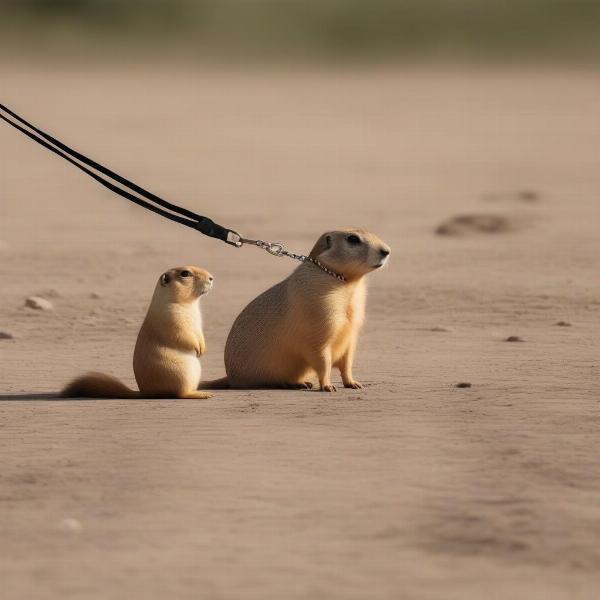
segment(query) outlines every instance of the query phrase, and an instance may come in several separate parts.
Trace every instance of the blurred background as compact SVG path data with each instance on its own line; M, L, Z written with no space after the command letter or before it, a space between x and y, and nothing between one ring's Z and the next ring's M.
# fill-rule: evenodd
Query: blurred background
M219 393L213 403L0 402L2 477L2 585L6 598L419 598L498 598L561 600L600 597L598 421L600 313L600 71L600 0L0 0L0 101L66 143L158 195L250 237L284 243L292 252L308 253L322 231L360 226L376 233L393 248L389 266L369 276L369 302L354 373L367 387L361 394L340 390L335 398L273 391ZM203 378L222 377L224 341L235 317L252 298L289 274L297 263L254 248L235 249L144 210L113 194L4 123L0 127L0 396L56 392L74 375L97 369L135 386L131 363L135 340L158 276L175 265L196 264L215 274L215 289L202 300L207 352L202 358ZM56 529L66 516L84 524L81 534Z
M255 58L278 60L283 58L345 60L449 59L490 60L524 59L597 61L600 55L600 2L595 0L203 0L1 0L0 43L4 52L35 53L75 56L96 54L106 57L119 55L124 48L137 54L176 54L192 59Z

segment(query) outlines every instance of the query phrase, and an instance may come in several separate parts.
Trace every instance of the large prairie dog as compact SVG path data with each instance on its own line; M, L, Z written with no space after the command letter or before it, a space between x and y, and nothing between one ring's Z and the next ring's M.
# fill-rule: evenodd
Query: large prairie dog
M68 397L158 398L169 397L203 399L211 397L209 393L197 391L201 376L200 356L205 352L205 345L200 308L200 297L212 288L213 276L205 270L192 266L171 269L162 274L158 281L146 316L138 335L133 358L133 366L139 392L130 389L114 377L100 373L90 373L76 379L66 386L61 395Z
M352 365L359 331L364 319L366 298L365 274L384 266L390 252L389 247L374 234L360 229L327 232L318 239L309 256L322 266L309 261L304 262L288 277L253 300L235 320L226 343L225 354L226 380L220 380L220 385L237 388L279 387L290 388L312 388L308 380L316 375L321 391L336 391L331 381L332 366L339 369L345 387L356 388L363 387L353 378ZM325 271L322 267L344 277L343 281ZM214 382L205 387L219 388L219 382Z

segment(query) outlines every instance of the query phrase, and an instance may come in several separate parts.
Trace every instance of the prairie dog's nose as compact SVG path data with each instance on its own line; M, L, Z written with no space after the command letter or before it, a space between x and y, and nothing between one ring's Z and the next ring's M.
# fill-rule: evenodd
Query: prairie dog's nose
M381 256L385 258L385 257L389 256L390 252L390 250L386 248L381 248L380 251Z
M208 278L209 281L212 282L214 281L214 278L211 274Z

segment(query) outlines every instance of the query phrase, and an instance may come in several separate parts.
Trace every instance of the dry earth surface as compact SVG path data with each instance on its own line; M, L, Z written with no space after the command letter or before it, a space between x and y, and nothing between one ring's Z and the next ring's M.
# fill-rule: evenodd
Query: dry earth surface
M221 376L224 340L235 315L253 296L286 275L295 265L253 248L236 250L148 213L111 194L8 127L0 126L0 329L14 339L0 339L0 580L6 600L42 598L379 599L589 599L600 596L600 278L597 271L600 252L600 74L590 71L478 71L405 68L375 71L249 71L133 66L90 68L0 64L3 101L80 149L158 193L252 236L284 241L294 251L307 251L321 231L342 226L369 227L393 246L390 266L370 277L369 313L354 371L366 388L327 394L287 391L222 391L209 401L59 401L48 396L74 375L90 368L112 373L132 385L131 350L157 276L167 267L192 262L216 275L216 286L203 303L208 351L203 363L206 378ZM51 301L53 311L24 306L30 295ZM524 343L504 342L517 335Z

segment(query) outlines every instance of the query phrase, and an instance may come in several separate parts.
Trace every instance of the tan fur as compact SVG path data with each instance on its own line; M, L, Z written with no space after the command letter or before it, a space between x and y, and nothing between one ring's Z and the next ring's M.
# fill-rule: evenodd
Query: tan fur
M116 398L140 398L140 392L132 390L116 378L106 374L97 372L89 372L82 376L77 378L68 384L61 392L61 396L66 397Z
M133 360L134 373L140 392L130 389L114 377L100 373L90 373L76 379L65 387L61 395L67 397L148 398L170 397L202 399L209 398L211 394L197 391L201 376L200 356L205 352L205 346L200 308L200 297L211 289L213 277L206 271L192 266L170 269L159 278L145 319L138 334ZM186 270L190 273L189 277L181 276Z
M345 277L347 281L340 281L309 262L302 263L289 277L258 296L243 310L234 323L228 337L225 350L226 379L209 382L200 386L209 390L219 387L244 388L270 387L301 388L313 387L307 380L317 375L321 391L336 391L331 382L332 366L340 370L344 386L354 388L363 387L353 377L352 366L359 331L364 321L366 297L365 274L383 265L389 253L389 247L374 235L363 230L343 230L325 233L319 239L310 254L328 268ZM360 244L350 245L348 240L351 235L359 236Z

